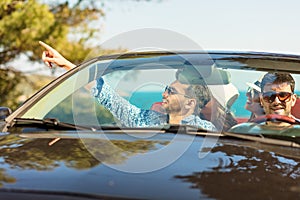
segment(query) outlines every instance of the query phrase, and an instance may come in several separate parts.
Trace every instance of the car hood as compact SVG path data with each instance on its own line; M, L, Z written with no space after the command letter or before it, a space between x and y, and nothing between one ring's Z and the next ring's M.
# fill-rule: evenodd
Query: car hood
M96 133L83 133L73 132L63 133L56 132L52 133L41 133L11 134L0 136L0 195L13 193L31 195L35 194L53 196L59 195L71 197L75 196L83 198L100 198L104 197L150 199L189 199L202 198L225 199L240 198L247 199L262 198L295 199L300 197L300 154L299 149L284 147L277 147L239 140L211 137L200 137L191 135L166 133L162 134L150 133L146 136L140 133L134 134Z

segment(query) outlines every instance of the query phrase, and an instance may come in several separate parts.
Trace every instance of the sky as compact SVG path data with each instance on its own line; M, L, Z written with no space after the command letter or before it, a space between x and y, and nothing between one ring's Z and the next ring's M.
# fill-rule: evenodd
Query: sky
M279 52L300 54L300 28L299 24L300 14L299 10L300 6L300 1L296 0L275 1L273 0L253 0L249 1L235 0L165 0L161 2L154 0L150 2L128 3L120 3L120 1L113 0L108 2L106 16L101 26L103 29L100 41L104 42L112 38L130 31L147 28L165 29L183 35L195 42L202 48L206 50L240 50L263 51ZM131 41L123 42L122 46L130 46Z
M116 48L121 47L136 51L138 47L161 49L169 48L182 49L225 50L236 50L277 52L284 53L300 54L300 28L299 24L300 14L299 10L300 6L300 0L294 0L277 1L273 0L254 0L248 1L236 0L152 0L149 2L136 2L120 0L106 0L104 9L106 14L104 18L98 22L93 24L94 27L98 27L101 31L98 39L93 42L108 48ZM32 68L38 68L45 73L50 74L49 70L43 65L39 64L31 64L24 68L24 71L33 71ZM160 42L155 44L151 38L154 38Z
M300 54L300 25L299 27L300 14L299 10L300 6L300 0L287 0L283 1L269 0L253 0L249 1L241 0L169 0L132 3L134 2L121 3L117 0L107 1L106 8L106 15L103 21L99 26L102 30L100 43L104 46L115 48L119 46L135 50L140 45L145 45L145 48L150 47L155 43L151 39L156 31L158 35L162 35L167 31L164 36L157 36L153 38L159 39L160 43L153 47L160 48L197 49L210 50L219 50L252 51ZM257 73L246 78L253 81L258 77ZM170 42L166 42L170 38L171 42L176 41L176 44L169 45ZM240 78L239 76L233 76L233 78ZM147 44L141 41L149 41Z

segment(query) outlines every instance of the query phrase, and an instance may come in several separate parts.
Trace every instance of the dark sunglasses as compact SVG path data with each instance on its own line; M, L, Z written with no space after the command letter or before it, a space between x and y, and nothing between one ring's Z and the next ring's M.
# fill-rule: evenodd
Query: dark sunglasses
M173 87L167 86L165 88L165 93L166 91L168 95L176 95L174 94L182 95L187 98L191 98L191 97L185 94L180 93L176 91Z
M287 92L275 92L269 91L271 92L264 92L262 95L264 101L271 103L275 100L276 96L281 102L284 102L289 101L293 93Z

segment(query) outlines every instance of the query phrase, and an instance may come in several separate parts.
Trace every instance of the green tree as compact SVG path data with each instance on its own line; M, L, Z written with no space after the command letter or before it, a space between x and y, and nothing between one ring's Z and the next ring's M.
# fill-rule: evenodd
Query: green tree
M90 52L96 48L103 53L110 53L117 50L106 50L86 44L89 40L96 37L96 33L100 31L98 27L92 26L92 22L97 21L105 15L104 9L105 7L104 1L70 0L42 1L41 0L2 0L0 3L0 66L12 60L21 54L26 54L30 60L36 61L40 59L42 49L37 42L40 40L49 44L54 45L57 50L63 52L65 57L74 63L82 62ZM144 0L130 0L138 2ZM124 3L127 1L119 1Z
M85 45L86 41L94 37L96 30L88 26L89 22L98 19L104 15L103 10L92 3L84 5L84 1L79 0L69 7L69 1L58 1L55 3L48 4L35 0L4 0L0 2L0 90L0 102L1 106L7 106L15 109L19 103L17 99L21 93L16 90L18 84L22 81L26 81L26 77L16 70L22 70L20 66L7 67L7 63L17 58L22 54L27 56L32 61L40 61L42 49L37 42L41 40L54 45L60 51L64 50L64 55L74 63L84 60L85 56L94 48ZM70 39L74 31L81 36L79 39Z
M84 5L84 1L78 0L71 8L68 1L59 1L56 3L46 4L36 0L21 0L17 1L13 0L5 0L0 2L0 64L4 64L12 60L23 53L27 55L30 60L40 60L42 48L39 46L38 41L41 40L54 45L60 51L64 50L64 55L74 63L84 60L85 57L93 48L85 45L86 41L94 37L97 30L88 26L90 21L97 20L104 15L102 8L99 8L92 3ZM80 35L80 38L76 39L75 35ZM75 33L72 40L72 33Z
M100 29L90 26L92 22L98 20L104 16L105 1L69 0L58 0L54 1L38 0L0 0L0 69L5 69L4 71L0 70L0 106L10 106L12 109L18 106L18 102L11 99L17 99L15 89L22 79L27 78L14 70L8 69L7 63L17 58L21 55L26 55L32 61L41 61L41 54L43 49L39 46L38 41L43 41L54 46L58 51L63 52L64 56L72 62L77 64L85 60L90 53L93 52L99 55L121 51L120 49L102 49L98 46L89 45L88 41L95 38ZM14 69L21 70L22 66L13 66ZM7 74L14 74L14 76L7 76ZM142 0L131 0L137 2Z
M10 109L14 109L18 106L19 102L18 98L15 98L23 94L18 90L16 90L16 86L21 82L24 81L25 77L20 71L17 71L13 69L8 68L6 69L0 69L0 96L0 106L6 106L12 108Z
M31 139L25 140L21 137L11 134L5 136L0 138L0 156L5 159L1 162L8 164L12 168L26 169L45 170L50 170L54 169L63 163L69 168L82 169L91 168L105 162L111 164L121 164L123 163L132 156L142 154L153 151L158 150L160 145L164 146L170 144L166 141L161 141L135 140L131 141L123 140L107 140L99 139L96 133L94 138L85 137L84 135L78 138L78 134L75 132L73 136L71 133L70 138L62 138L52 145L49 144L55 139L51 137L37 139L38 136L30 135ZM0 186L1 184L1 168L0 170ZM56 132L50 132L50 135Z

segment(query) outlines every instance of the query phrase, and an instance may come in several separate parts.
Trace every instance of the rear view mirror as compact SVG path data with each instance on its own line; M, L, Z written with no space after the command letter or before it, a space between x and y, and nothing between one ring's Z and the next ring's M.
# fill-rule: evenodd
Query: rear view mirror
M3 120L7 117L12 113L11 109L7 107L0 107L0 120Z

